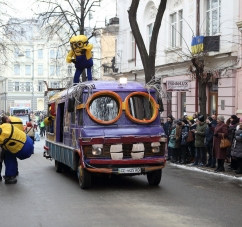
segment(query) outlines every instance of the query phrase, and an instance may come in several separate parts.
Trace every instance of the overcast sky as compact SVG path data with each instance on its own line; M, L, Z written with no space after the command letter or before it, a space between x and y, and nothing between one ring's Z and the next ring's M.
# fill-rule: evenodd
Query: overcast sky
M96 25L96 27L100 27L105 25L104 24L105 18L109 19L115 16L116 14L116 0L102 0L101 2L101 6L99 7L94 7L91 9L96 11L92 12L93 18L90 22L90 26L92 27ZM8 0L8 2L11 2L13 6L17 9L17 12L14 12L13 16L16 17L27 17L31 18L34 14L33 11L36 12L36 5L32 4L36 1L34 0ZM58 3L62 2L64 0L58 0ZM89 25L89 21L86 21L87 25Z

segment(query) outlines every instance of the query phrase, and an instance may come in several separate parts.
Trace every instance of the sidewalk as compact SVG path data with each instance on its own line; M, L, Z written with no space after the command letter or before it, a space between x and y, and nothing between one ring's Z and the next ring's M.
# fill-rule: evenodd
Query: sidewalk
M191 170L195 170L205 172L212 174L216 174L217 175L230 177L242 180L242 174L236 174L234 171L229 169L228 166L230 163L224 163L225 171L223 172L217 172L213 171L217 168L212 168L204 166L194 166L191 164L187 164L185 165L172 163L169 161L167 161L167 164L181 168Z

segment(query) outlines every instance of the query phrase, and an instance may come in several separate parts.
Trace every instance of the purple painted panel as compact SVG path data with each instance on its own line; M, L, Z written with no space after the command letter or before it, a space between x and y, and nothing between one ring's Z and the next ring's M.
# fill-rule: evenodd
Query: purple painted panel
M81 131L81 137L118 137L131 135L136 136L141 136L145 135L149 136L154 135L162 135L164 132L162 127L160 126L156 126L154 127L142 127L128 128L124 127L114 128L116 127L108 128L83 128Z

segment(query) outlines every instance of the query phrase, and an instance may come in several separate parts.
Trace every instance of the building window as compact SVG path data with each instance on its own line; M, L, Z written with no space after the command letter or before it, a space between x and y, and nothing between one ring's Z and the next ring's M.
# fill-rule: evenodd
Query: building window
M182 46L183 36L183 10L181 10L178 12L179 18L179 42L180 46Z
M50 58L53 59L55 58L55 52L52 48L52 50L50 50Z
M177 25L177 13L175 13L170 16L171 20L171 45L172 47L176 47L176 41Z
M30 82L26 82L26 91L30 91Z
M43 65L38 65L38 75L43 75Z
M20 65L18 64L14 64L14 75L20 75Z
M14 56L15 58L19 57L19 49L15 48L14 51Z
M148 25L148 44L150 45L152 34L153 28L153 24L154 23Z
M131 59L134 59L135 57L135 40L132 32L130 33L131 41Z
M52 82L50 83L51 87L52 88L60 88L60 82Z
M25 65L25 75L31 75L31 65Z
M30 49L26 49L26 53L25 53L27 58L30 58Z
M60 73L60 66L57 66L56 69L56 75L58 75L59 77Z
M221 8L221 0L207 0L206 20L206 32L207 36L216 34L217 33L220 31L220 26Z
M43 50L41 49L39 50L38 51L38 59L43 59Z
M44 82L40 81L38 83L38 91L41 92L43 91L43 83Z
M56 66L52 65L50 67L50 75L54 75L55 71L55 67Z
M58 59L62 58L61 54L61 50L58 50L56 56Z
M15 91L19 91L19 82L15 82Z
M72 71L72 66L68 66L67 72L68 76L73 76Z

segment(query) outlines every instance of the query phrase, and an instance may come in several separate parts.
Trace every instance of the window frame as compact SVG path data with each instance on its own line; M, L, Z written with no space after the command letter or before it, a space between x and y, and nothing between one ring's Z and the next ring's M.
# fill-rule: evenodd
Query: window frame
M212 6L212 0L206 0L206 12L205 10L206 16L206 35L208 36L212 36L220 32L221 13L221 0L217 0L217 6L213 7ZM213 12L214 12L217 11L217 17L218 15L217 23L217 27L214 32L214 24L215 20L213 20Z

